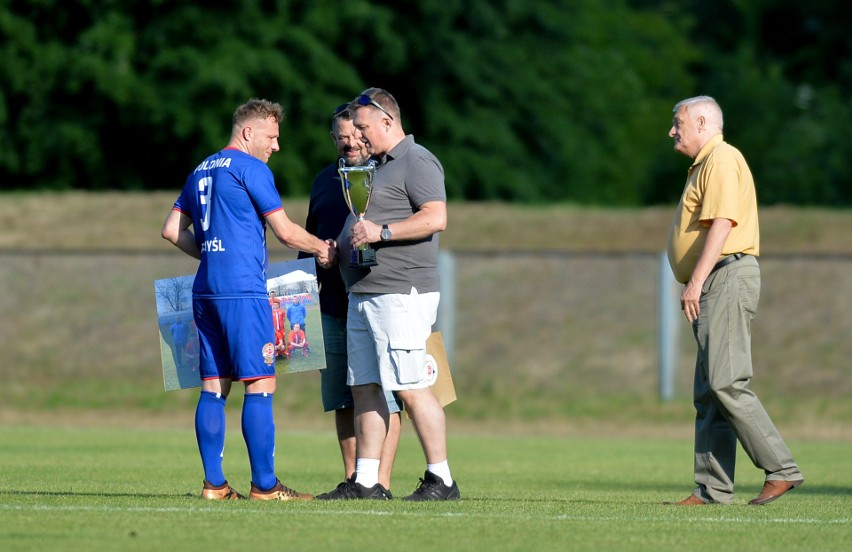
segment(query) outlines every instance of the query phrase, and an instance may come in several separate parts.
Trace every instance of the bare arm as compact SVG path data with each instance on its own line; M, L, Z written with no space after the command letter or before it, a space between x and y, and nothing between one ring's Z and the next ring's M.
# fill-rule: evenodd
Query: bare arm
M731 231L733 224L731 220L724 218L717 218L712 221L701 254L695 268L682 293L681 300L681 305L685 315L690 322L696 320L700 312L699 303L703 285L719 258L727 238Z
M201 259L201 253L195 241L194 234L189 228L192 224L192 220L190 217L174 208L166 218L160 235L188 255L197 259Z
M332 240L324 241L306 231L306 230L289 219L282 208L266 216L267 223L278 241L289 248L307 252L313 255L321 266L326 267L331 266L336 258L336 246Z
M425 238L445 230L447 225L447 216L446 203L442 201L431 201L423 204L419 210L406 219L388 225L392 233L392 240L415 240ZM352 230L352 246L357 247L365 243L373 243L381 241L380 233L383 227L368 220L365 220L356 224Z

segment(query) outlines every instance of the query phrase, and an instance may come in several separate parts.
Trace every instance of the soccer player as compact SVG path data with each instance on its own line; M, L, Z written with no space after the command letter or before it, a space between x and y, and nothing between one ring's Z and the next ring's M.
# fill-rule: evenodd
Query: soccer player
M276 356L283 356L289 359L289 350L287 345L286 312L280 308L280 302L276 297L272 302L273 327L275 331L275 346Z
M250 498L265 500L311 499L312 495L297 492L283 485L276 476L274 466L275 434L272 401L276 389L274 343L275 338L266 287L267 248L265 234L267 224L281 244L313 254L321 266L331 266L337 253L333 242L324 242L291 221L284 210L267 161L278 149L279 125L283 118L282 106L266 100L252 99L237 108L234 114L230 140L225 148L202 161L189 176L162 229L162 237L200 262L193 286L193 311L199 336L201 391L195 417L196 436L205 476L201 497L205 499L228 499L245 498L229 485L222 468L225 438L225 404L233 380L242 381L246 387L242 416L242 430L248 452L252 478Z
M310 350L304 330L301 329L299 324L297 323L293 325L293 329L289 333L289 342L288 346L289 354L291 356L294 349L299 349L302 353L303 357L307 357Z
M178 316L175 322L171 325L170 330L173 340L172 353L176 368L179 372L183 370L184 360L184 352L189 339L189 327L184 321L182 317Z

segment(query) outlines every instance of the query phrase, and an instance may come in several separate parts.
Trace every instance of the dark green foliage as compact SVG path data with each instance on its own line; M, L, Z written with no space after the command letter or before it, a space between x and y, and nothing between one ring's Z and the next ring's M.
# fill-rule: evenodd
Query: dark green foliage
M19 1L0 1L0 141L0 187L7 189L179 189L186 175L202 158L227 143L234 107L252 96L280 101L286 112L279 153L269 161L284 196L305 196L313 176L334 156L328 133L331 110L369 85L386 88L400 100L406 130L437 154L446 168L448 192L453 199L531 202L569 201L586 204L644 205L677 200L688 161L674 154L667 136L674 102L702 92L716 96L726 113L726 137L744 152L757 178L762 203L852 205L852 191L846 180L852 166L852 144L844 138L852 118L852 41L849 37L850 11L838 0L761 2L640 0L410 0L395 1L263 0L192 2L183 0Z

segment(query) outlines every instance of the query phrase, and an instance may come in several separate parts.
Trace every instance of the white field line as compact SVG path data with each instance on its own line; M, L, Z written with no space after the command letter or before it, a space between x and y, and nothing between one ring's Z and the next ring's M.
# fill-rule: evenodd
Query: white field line
M805 518L787 518L705 517L672 518L627 516L582 516L566 514L550 515L535 515L487 513L439 512L415 512L411 511L397 512L361 510L310 511L287 509L287 515L322 516L357 515L383 517L392 516L434 518L504 519L536 521L599 522L609 523L616 522L625 522L678 523L682 522L699 523L752 524L756 525L769 524L840 525L852 523L852 519L847 518L829 519ZM241 513L256 515L262 512L252 509L231 509L196 507L189 508L169 507L123 507L101 506L80 506L18 505L0 504L0 510L27 512L94 512L117 513L121 512L184 513L225 513L231 515Z

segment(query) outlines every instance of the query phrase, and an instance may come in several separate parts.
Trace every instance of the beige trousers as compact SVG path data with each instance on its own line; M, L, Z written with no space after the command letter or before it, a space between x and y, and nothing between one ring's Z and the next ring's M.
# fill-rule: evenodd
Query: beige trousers
M764 471L767 480L799 480L803 477L788 448L758 398L749 387L753 374L751 354L751 323L758 306L761 282L760 270L755 256L747 256L712 273L705 282L700 301L700 317L692 324L697 346L697 355L694 380L694 403L696 410L695 433L695 481L698 486L694 494L707 501L730 504L733 500L736 447L738 439L755 466Z

